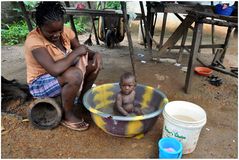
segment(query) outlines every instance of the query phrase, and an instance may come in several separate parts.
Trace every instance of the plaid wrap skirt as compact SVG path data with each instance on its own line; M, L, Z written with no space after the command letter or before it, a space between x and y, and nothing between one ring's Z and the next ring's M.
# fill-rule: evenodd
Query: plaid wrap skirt
M56 77L54 77L49 74L45 74L37 78L30 84L28 84L29 86L29 90L33 97L41 98L50 97L55 97L61 94L61 87Z

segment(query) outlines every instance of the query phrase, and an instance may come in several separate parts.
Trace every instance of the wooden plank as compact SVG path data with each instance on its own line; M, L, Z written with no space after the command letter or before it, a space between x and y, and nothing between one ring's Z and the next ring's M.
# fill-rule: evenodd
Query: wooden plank
M70 20L71 27L74 32L76 36L76 38L78 41L79 43L78 35L74 22L73 15L68 15L68 16ZM69 1L65 1L66 6L69 7L70 7L70 5Z
M226 20L228 22L233 22L237 23L238 21L238 17L234 16L227 16L211 13L198 11L196 10L191 10L190 9L189 14L193 13L191 14L195 14L202 17L209 17L222 20Z
M215 25L219 26L232 27L237 27L238 25L238 23L223 21L214 20L210 19L212 20L208 19L203 19L199 22L203 23Z
M144 32L143 30L144 30L142 22L142 19L140 19L140 24L142 37L143 37L144 46L146 49L146 44Z
M214 43L215 45L214 39L215 27L213 23L211 26L211 35L212 49L212 53L215 54L215 50Z
M223 63L226 52L228 47L229 41L231 34L233 28L232 27L228 27L227 33L224 44L224 49L223 47L224 50L222 55L220 59L221 63Z
M161 12L174 13L185 14L189 13L186 11L191 10L195 9L195 6L197 5L190 5L180 4L168 3L164 3L158 2L160 3L153 3L156 5L151 8L151 12ZM213 13L212 7L209 5L200 5L203 9L208 11L212 13Z
M145 18L145 14L143 6L143 2L142 1L138 2L140 3L141 12L142 14L142 18L144 23L145 33L147 45L149 50L149 54L152 55L152 47L150 45L149 28L149 26L146 19Z
M192 45L192 47L189 59L187 72L186 76L185 85L185 92L188 93L191 91L191 87L192 79L194 64L199 48L200 44L202 31L203 25L202 23L197 23L196 21L193 34Z
M213 44L215 45L209 44L202 44L198 47L201 48L213 48L211 47L218 48L224 48L224 44ZM174 46L170 49L179 49L182 47L180 46ZM189 45L186 45L183 47L187 48L191 48L193 46Z
M119 13L117 13L114 11L99 10L91 9L81 9L81 10L73 8L74 7L65 7L66 13L66 15L71 15L75 17L82 16L105 16L103 17L110 16L119 17L123 17L123 14ZM134 19L136 20L138 20L142 17L140 13L134 13L138 16ZM33 15L35 14L35 10L32 10L30 13L28 10L28 13Z
M221 49L217 49L216 53L211 64L213 66L214 66L218 65L218 61L220 64L221 62L219 62L221 57L223 53L224 49L220 48Z
M223 68L211 65L208 65L203 62L199 59L197 57L197 59L203 66L208 67L214 70L221 72L225 74L227 74L234 77L238 78L238 74L234 73L227 69L223 69Z
M157 13L155 13L155 15L153 27L153 33L155 30L155 28L157 20Z
M189 54L191 52L191 48L186 47L185 45L184 48Z
M159 56L164 53L165 53L165 52L168 48L172 48L180 38L185 31L185 29L188 29L191 25L197 18L196 16L189 14L191 15L187 15L183 22L181 23L175 31L164 44L160 49L158 55Z
M163 21L162 26L160 39L159 46L160 49L162 47L165 33L166 25L167 17L168 13L164 13L163 17Z
M182 23L184 19L177 13L174 13L175 17L176 16ZM188 27L193 30L193 27L192 26Z
M181 47L179 53L179 55L177 59L177 63L180 63L182 59L182 54L185 47L186 38L187 38L188 29L187 28L183 34L182 40L181 43Z
M211 41L213 46L212 49L212 53L215 54L215 50L214 43L215 45L214 39L215 27L213 23L211 26ZM214 6L214 2L212 0L211 2L211 6ZM211 19L214 20L214 18Z
M236 74L232 72L227 69L225 69L215 66L209 66L209 68L210 68L217 71L222 72L222 73L230 75L234 77L238 78L238 74Z
M94 21L94 17L92 15L91 18L94 31L96 41L97 45L100 45L98 38L96 29ZM87 2L88 4L88 6L91 10L91 5L89 1ZM92 31L91 30L91 32L92 32Z
M67 7L65 8L66 10L66 14L68 15L81 16L85 15L86 16L108 16L123 17L123 14L115 12L115 11L104 10L88 9L76 9L71 7ZM138 16L134 19L137 20L139 20L141 18L141 14L139 13L134 13Z
M198 45L201 46L202 42L203 33L203 29L202 28L200 40L200 45ZM199 48L198 52L201 53L201 48L199 47ZM203 26L203 23L202 24Z
M153 23L154 13L151 13L150 11L151 7L150 3L152 3L148 1L148 3L146 0L147 12L147 17L146 15L147 19L147 23L149 26L149 32L151 35L153 39L154 34L153 29ZM149 45L151 49L152 47L152 41L150 38L149 41L148 41L150 45Z
M117 14L118 15L123 16L123 14L118 14L114 11L104 10L87 9L77 9L68 7L64 8L66 9L66 12L69 16L69 14L78 15L93 15L102 16L106 15L110 16L115 15Z
M65 8L67 16L68 15L83 15L92 16L90 15L98 16L102 16L106 15L110 16L114 15L118 15L122 17L123 17L123 14L116 13L115 11L104 10L88 9L77 9L74 7L66 7L69 6L68 4ZM32 13L35 13L35 9L34 10L33 8ZM141 15L138 13L136 13L136 15Z

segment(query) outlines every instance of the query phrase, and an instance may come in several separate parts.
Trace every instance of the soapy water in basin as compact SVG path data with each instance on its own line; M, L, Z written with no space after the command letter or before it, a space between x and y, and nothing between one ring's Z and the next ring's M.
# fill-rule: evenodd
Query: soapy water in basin
M113 116L124 116L118 112L114 107L114 104L109 104L111 105L106 106L99 108L101 107L96 106L96 108L98 108L97 110L107 114L109 114ZM154 107L150 107L149 106L145 107L141 108L141 109L143 113L143 115L149 114L154 112L156 109ZM129 116L138 116L134 113L130 113Z

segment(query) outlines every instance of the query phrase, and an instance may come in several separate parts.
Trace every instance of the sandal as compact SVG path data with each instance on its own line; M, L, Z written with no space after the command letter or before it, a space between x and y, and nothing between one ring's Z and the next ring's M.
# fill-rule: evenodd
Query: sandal
M82 119L82 121L78 122L74 122L76 123L72 122L64 121L64 119L61 123L62 125L73 130L79 131L83 131L88 129L89 128L89 124L87 123Z

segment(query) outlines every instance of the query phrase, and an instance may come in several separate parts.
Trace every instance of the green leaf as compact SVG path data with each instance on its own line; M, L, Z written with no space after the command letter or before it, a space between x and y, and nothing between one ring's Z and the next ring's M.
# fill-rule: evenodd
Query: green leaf
M1 32L1 39L3 44L9 45L13 45L17 44L22 43L24 42L27 35L29 33L28 28L26 22L22 20L23 21L16 22L12 24L9 24L5 25L9 28L5 29L2 29Z

